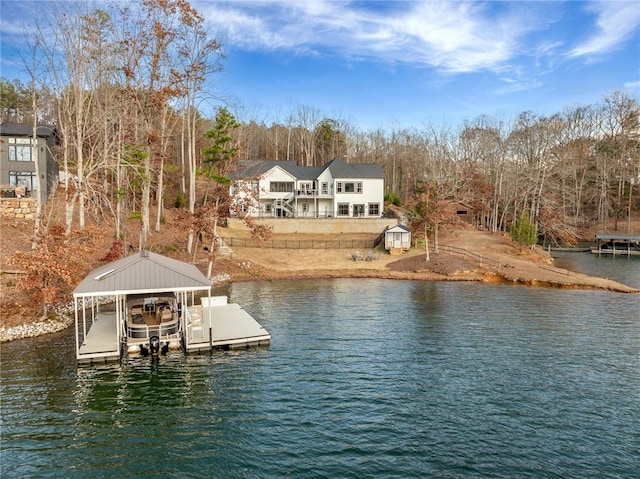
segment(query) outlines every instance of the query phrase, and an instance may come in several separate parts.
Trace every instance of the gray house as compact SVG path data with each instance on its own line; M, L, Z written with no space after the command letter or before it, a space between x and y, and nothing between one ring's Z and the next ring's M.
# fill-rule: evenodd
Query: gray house
M41 125L37 127L37 138L34 143L32 125L2 122L0 126L0 184L3 196L15 196L17 187L19 195L24 191L28 197L39 192L42 203L47 200L58 178L59 169L54 157L53 151L59 143L59 137L54 126ZM38 162L39 178L36 178L36 161Z

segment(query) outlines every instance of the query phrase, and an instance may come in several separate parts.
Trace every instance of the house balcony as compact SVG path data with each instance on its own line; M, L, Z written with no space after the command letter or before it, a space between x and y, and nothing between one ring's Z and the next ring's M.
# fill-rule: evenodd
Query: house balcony
M296 198L333 198L333 193L329 190L296 190L295 193Z

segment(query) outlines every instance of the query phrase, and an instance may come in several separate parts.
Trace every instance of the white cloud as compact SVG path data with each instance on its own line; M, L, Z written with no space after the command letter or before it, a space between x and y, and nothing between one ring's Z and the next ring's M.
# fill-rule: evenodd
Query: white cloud
M518 29L486 17L478 3L423 3L398 23L396 31L401 31L403 26L412 40L414 60L421 58L426 63L454 72L465 72L481 69L494 69L512 57L517 41Z
M596 31L589 37L587 41L570 51L569 55L574 57L585 56L603 55L614 49L629 38L640 27L640 5L637 1L607 2L602 1L590 3L587 10L596 15Z
M640 80L636 81L633 81L627 82L623 85L625 89L635 92L640 93Z
M499 17L488 11L487 4L466 2L383 2L382 10L375 10L367 2L353 3L330 1L287 1L272 2L208 2L196 6L216 28L223 28L230 44L246 49L259 50L287 49L295 53L315 51L358 58L363 57L392 62L405 62L436 67L445 72L467 72L479 70L501 70L508 61L516 55L521 38L533 28L504 8Z

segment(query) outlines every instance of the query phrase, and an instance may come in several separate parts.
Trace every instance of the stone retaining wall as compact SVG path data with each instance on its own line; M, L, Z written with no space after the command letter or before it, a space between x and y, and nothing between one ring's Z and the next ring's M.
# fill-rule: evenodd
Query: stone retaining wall
M35 219L36 205L36 198L0 198L0 213L3 218L31 219Z

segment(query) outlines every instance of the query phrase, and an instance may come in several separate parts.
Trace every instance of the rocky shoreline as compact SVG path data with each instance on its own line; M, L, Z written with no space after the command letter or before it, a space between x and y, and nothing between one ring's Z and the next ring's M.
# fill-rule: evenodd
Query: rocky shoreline
M74 323L74 318L66 317L60 320L48 320L31 323L8 328L0 328L0 343L8 342L10 341L35 337L47 334L59 332L69 327Z
M5 328L5 327L0 328L0 343L21 339L31 338L47 334L59 332L69 327L73 324L75 319L74 314L74 305L72 303L67 305L55 308L55 313L59 319L42 319L38 321L30 323L25 323L17 326Z

